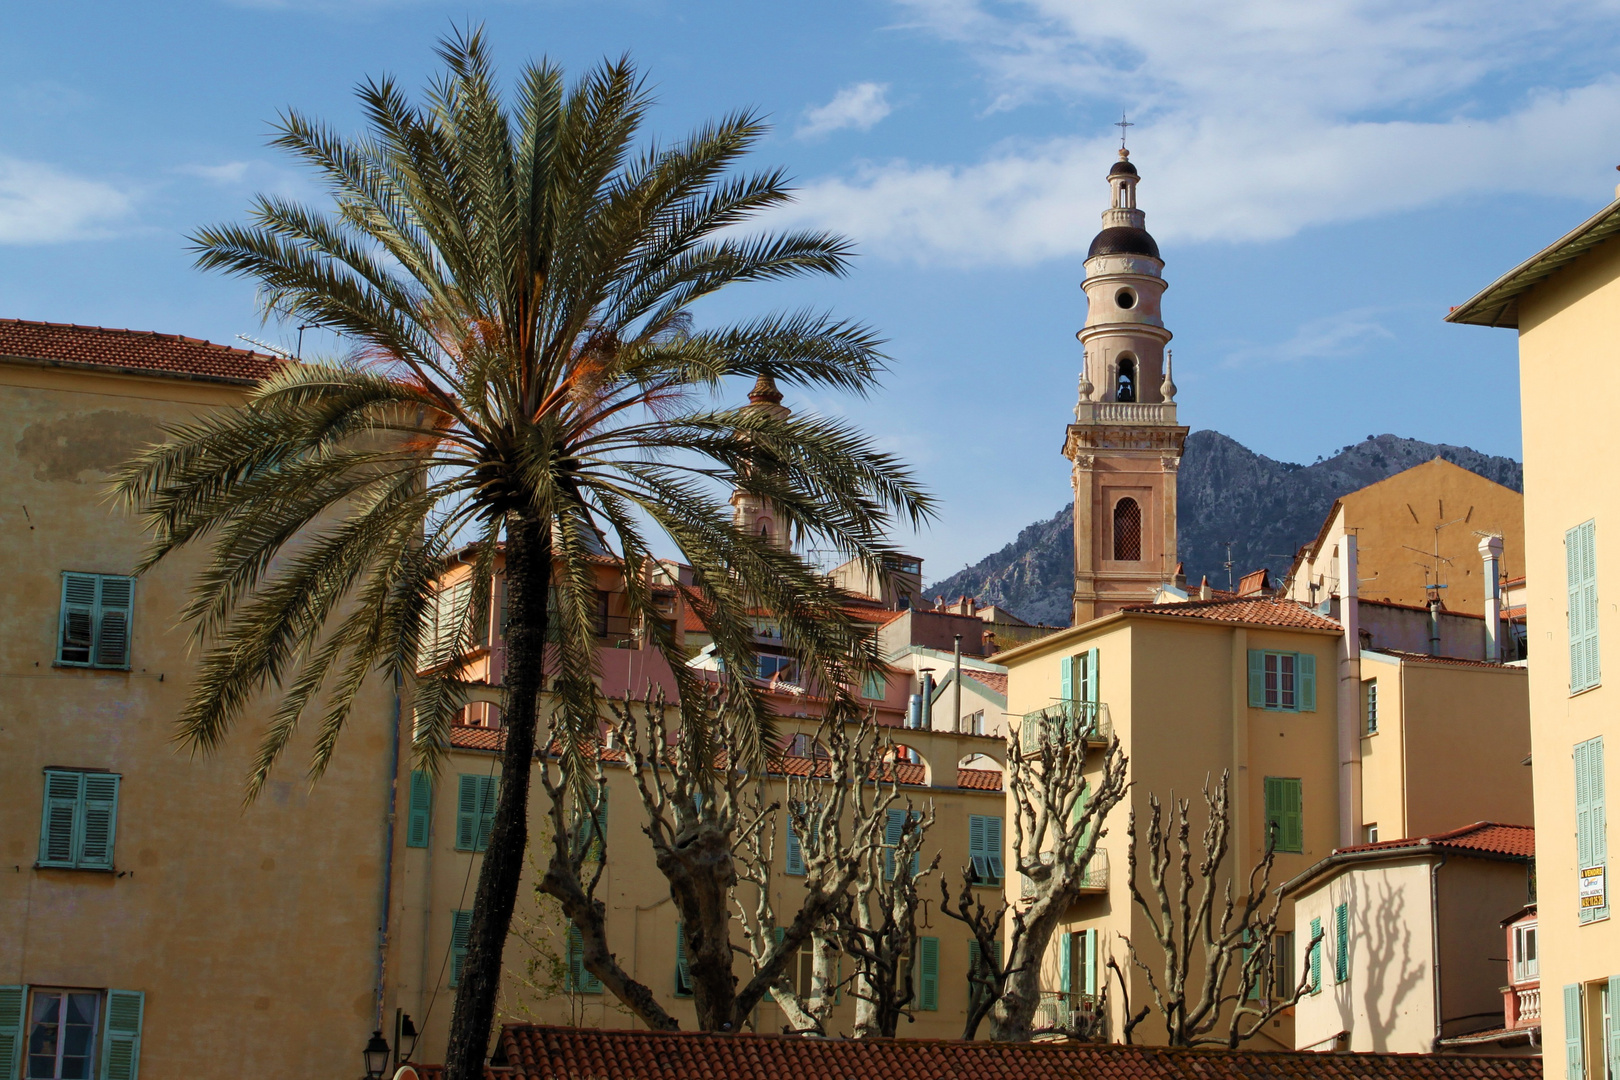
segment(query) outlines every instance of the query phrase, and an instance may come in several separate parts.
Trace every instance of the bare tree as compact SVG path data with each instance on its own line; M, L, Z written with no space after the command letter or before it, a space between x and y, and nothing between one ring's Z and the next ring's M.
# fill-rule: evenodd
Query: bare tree
M876 815L843 843L825 833L838 819L830 811L797 823L803 829L820 828L827 845L812 874L808 862L804 896L794 917L784 925L774 925L750 980L741 986L733 970L735 947L732 936L733 891L739 883L739 854L780 807L763 799L764 772L746 775L733 757L749 718L728 708L723 699L687 694L680 699L680 727L670 738L666 721L667 707L661 696L649 695L638 719L629 702L611 704L626 751L626 763L641 799L657 867L669 883L671 896L682 921L689 982L701 1030L736 1031L757 1003L782 982L789 962L841 904L857 874L856 851L875 842ZM872 720L864 722L854 743L849 742L838 698L823 728L834 774L820 790L828 802L862 796L863 780L880 764L881 748Z
M1245 895L1235 898L1232 875L1221 872L1230 844L1229 773L1225 771L1213 792L1207 780L1203 788L1207 817L1195 870L1187 799L1173 800L1174 820L1166 823L1159 798L1150 794L1147 871L1153 894L1151 899L1143 894L1137 877L1138 849L1134 808L1129 818L1129 875L1133 901L1143 913L1163 956L1159 977L1141 957L1133 941L1125 940L1131 962L1146 976L1155 1009L1165 1023L1170 1046L1222 1045L1235 1048L1310 990L1310 964L1305 964L1297 987L1280 986L1271 950L1282 901L1281 892L1271 895L1270 876L1275 856L1275 826L1269 830L1264 856L1249 872ZM1310 940L1305 956L1321 944L1319 933ZM1145 1015L1128 1024L1127 1036ZM1171 824L1176 850L1172 852Z
M1023 880L1023 896L1014 908L1004 965L994 965L981 940L980 956L987 991L997 992L988 1012L992 1040L1027 1041L1035 1032L1041 994L1039 982L1041 962L1060 923L1079 898L1108 815L1128 792L1127 759L1114 735L1096 750L1096 713L1081 703L1067 703L1029 718L1007 740L1006 782L1012 798L1011 853L1013 865ZM1096 768L1088 779L1088 763Z
M1002 995L1009 971L1001 958L1002 926L1010 907L997 892L997 905L988 907L973 888L978 883L971 868L963 872L956 908L952 908L949 883L942 879L941 912L947 916L963 923L969 928L976 946L968 974L969 986L969 1004L963 1039L975 1039L979 1026ZM1016 928L1022 915L1015 910L1013 914Z
M812 969L808 988L797 984L794 967L803 940L789 952L768 992L786 1013L791 1033L826 1034L826 1024L844 982L840 962L844 937L839 928L847 924L851 882L864 880L864 868L881 856L885 815L898 796L895 768L896 748L868 711L851 739L844 720L835 715L822 722L806 776L784 776L788 822L807 893L824 914L810 931ZM776 865L776 804L762 808L763 796L756 787L751 827L744 831L735 854L739 878L753 885L752 906L735 892L732 897L755 973L765 971L788 941L788 931L778 923L770 888ZM843 830L847 818L850 832L846 840ZM821 900L827 895L836 898L830 905Z
M857 962L852 992L857 1000L853 1035L857 1038L895 1036L901 1017L911 1018L908 1008L919 995L915 974L919 956L919 937L916 926L919 882L939 868L939 854L925 868L920 861L921 845L935 819L932 805L917 811L908 800L903 809L885 807L883 817L899 815L892 825L885 820L884 844L866 847L860 853L860 872L852 895L839 913L842 946Z

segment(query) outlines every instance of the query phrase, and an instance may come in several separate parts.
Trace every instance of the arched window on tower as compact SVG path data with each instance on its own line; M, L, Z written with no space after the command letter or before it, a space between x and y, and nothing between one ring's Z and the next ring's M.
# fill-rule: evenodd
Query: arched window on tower
M1119 402L1137 402L1136 385L1137 367L1135 359L1129 356L1124 356L1119 359L1116 387L1115 400Z
M1127 497L1116 502L1113 513L1113 558L1117 561L1141 561L1142 524L1140 507L1135 499Z

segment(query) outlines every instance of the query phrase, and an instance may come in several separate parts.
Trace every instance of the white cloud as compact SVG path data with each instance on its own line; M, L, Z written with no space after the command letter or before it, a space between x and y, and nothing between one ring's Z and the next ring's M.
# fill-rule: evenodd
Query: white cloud
M1599 0L1564 0L1539 6L1452 0L1415 5L1384 0L1249 0L1213 5L1201 0L1138 0L1130 4L1045 0L989 8L973 0L910 0L928 31L959 43L985 70L994 109L1053 99L1104 114L1127 106L1139 124L1130 130L1133 159L1144 174L1141 201L1155 235L1173 241L1277 239L1315 225L1368 218L1468 195L1530 192L1603 201L1613 180L1612 148L1620 139L1620 78L1589 73L1610 67L1599 55L1620 39L1620 12ZM1098 227L1103 178L1118 144L1102 134L1002 145L973 164L874 162L804 187L795 215L851 232L876 254L925 262L1017 264L1083 253Z
M1395 335L1377 320L1378 310L1360 307L1302 323L1289 339L1269 345L1241 347L1228 352L1223 362L1223 367L1249 367L1276 364L1298 363L1357 355L1376 342L1394 339Z
M886 101L887 85L873 82L861 82L840 90L828 104L806 110L804 123L798 128L796 135L801 138L811 138L847 128L855 128L862 131L868 130L892 112L892 106Z
M245 161L233 161L215 165L188 164L176 167L176 171L183 174L197 177L213 183L222 185L240 183L249 168L249 163Z
M133 196L107 183L71 175L46 164L0 156L0 244L34 244L67 241L104 235L108 226L128 215L133 207Z

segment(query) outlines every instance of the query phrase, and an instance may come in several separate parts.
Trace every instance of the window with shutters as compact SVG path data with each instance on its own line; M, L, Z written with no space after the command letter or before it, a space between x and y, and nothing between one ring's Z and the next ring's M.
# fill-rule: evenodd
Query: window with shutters
M932 936L919 936L917 940L918 948L917 967L917 1009L925 1011L938 1011L939 1005L939 938Z
M883 700L886 696L887 679L885 673L881 671L870 671L863 674L862 691L862 698L869 700Z
M472 916L472 910L453 910L449 955L450 975L450 987L459 986L462 970L469 945Z
M686 939L684 933L684 923L676 922L676 948L675 997L692 997L692 986L690 978Z
M498 778L490 775L460 774L458 780L456 850L482 852L487 848L492 827L498 790Z
M969 815L969 852L974 881L976 885L999 887L1004 877L1002 834L1003 819L999 816L981 815Z
M21 1075L28 1080L86 1080L94 1075L98 1032L101 1016L102 994L95 991L31 988L26 1037L26 1058Z
M424 848L429 846L431 827L432 781L431 774L423 770L412 770L410 774L409 791L409 803L406 836L407 847Z
M1309 987L1309 993L1316 994L1321 990L1321 964L1323 947L1321 918L1314 918L1310 923L1311 941L1308 949L1307 964Z
M1596 576L1595 543L1595 521L1588 521L1567 531L1565 537L1568 602L1567 616L1570 652L1570 692L1578 693L1599 685L1601 680L1599 657L1599 615Z
M1291 999L1299 983L1294 966L1294 931L1284 931L1273 934L1271 945L1271 969L1272 996L1284 999Z
M1277 711L1316 711L1316 658L1313 654L1250 649L1248 655L1249 707Z
M62 574L62 594L56 664L65 666L128 670L130 663L134 578L126 576L71 572Z
M96 771L47 769L44 775L44 804L42 813L38 865L42 867L111 871L113 867L120 775Z
M577 927L570 926L567 931L567 990L572 993L587 993L598 994L603 992L603 983L585 967L583 936Z
M584 858L589 861L600 861L605 852L608 822L608 788L587 782L576 796L574 820L572 825L576 844L584 849Z
M894 852L908 832L908 824L914 828L920 824L923 816L921 811L890 808L886 813L884 839L884 871L886 880L892 880L895 874ZM921 849L913 853L910 874L915 877L920 871Z
M1334 961L1335 983L1343 983L1348 981L1350 972L1349 957L1349 924L1347 904L1339 904L1334 909Z
M969 987L969 999L971 1003L979 1000L981 995L988 993L990 988L987 981L992 973L985 971L981 961L981 950L978 940L975 938L968 941L969 960L967 976ZM992 954L993 962L997 971L1001 969L1003 952L1002 941L996 940Z
M786 836L784 872L789 875L798 876L805 876L806 870L801 843L794 829L791 815L786 825Z
M1266 777L1264 781L1264 809L1268 840L1274 836L1276 852L1303 853L1302 779L1298 778Z
M1584 923L1608 918L1606 871L1606 809L1603 740L1601 736L1578 744L1574 748L1579 920Z

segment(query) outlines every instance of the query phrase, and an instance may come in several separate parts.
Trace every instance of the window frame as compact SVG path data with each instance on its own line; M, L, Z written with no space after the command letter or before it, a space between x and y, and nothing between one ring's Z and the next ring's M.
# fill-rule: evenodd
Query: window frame
M1314 653L1271 649L1248 649L1248 707L1271 712L1308 713L1317 712L1317 659Z
M133 616L135 608L136 579L130 575L64 570L61 574L58 623L54 667L96 670L129 671L132 665L133 637ZM124 620L123 658L121 663L102 663L99 658L103 645L103 634L107 615L121 613ZM69 659L66 654L70 609L88 609L85 613L89 619L89 637L84 659ZM94 584L94 600L88 604L69 600L69 591L75 579L90 579ZM104 603L105 585L107 581L123 582L127 590L127 603L123 605L108 605Z
M1378 679L1375 677L1364 681L1365 692L1364 725L1364 736L1376 736L1379 732L1378 699Z
M1004 821L1001 815L969 814L969 862L975 887L1001 888L1005 882L1004 843ZM972 843L975 825L981 830L979 844ZM993 830L997 842L991 851L990 834Z
M40 844L35 868L98 872L114 872L116 837L122 774L99 769L47 767L44 772ZM63 857L52 857L51 846L55 840L56 812L68 797L57 782L72 777L75 785L68 826L67 854ZM104 833L104 858L87 857L86 848L92 825L92 814L105 813L105 821L96 823ZM110 799L104 787L99 798L92 797L91 780L110 785Z
M99 1045L104 1034L107 994L106 990L77 987L41 986L27 986L25 998L22 1039L17 1067L17 1075L28 1080L61 1080L65 1043L60 1034L63 1025L62 1014L71 995L83 995L93 997L95 1001L85 1057L87 1077L96 1077L100 1075ZM57 1044L53 1072L42 1076L32 1072L31 1060L35 1055L30 1052L36 1025L40 1023L35 1016L35 1002L40 994L59 994L57 1009Z
M1539 937L1537 933L1538 922L1533 921L1516 925L1513 929L1513 979L1516 984L1539 979L1539 955L1538 951ZM1530 957L1525 957L1525 946L1528 941Z

